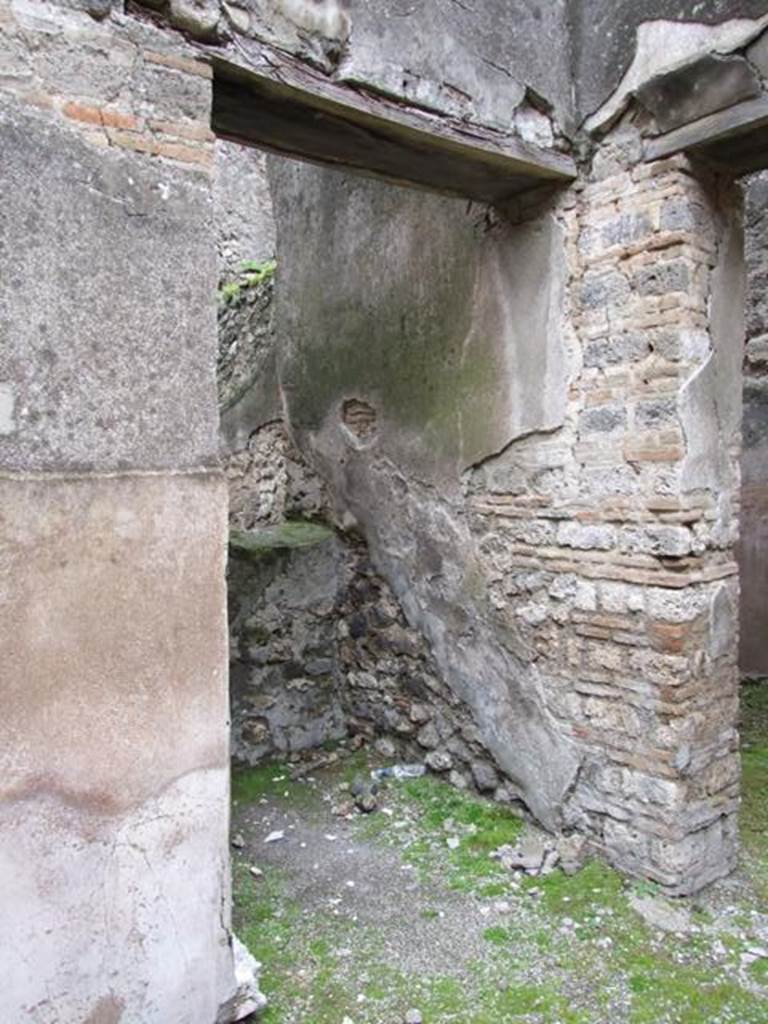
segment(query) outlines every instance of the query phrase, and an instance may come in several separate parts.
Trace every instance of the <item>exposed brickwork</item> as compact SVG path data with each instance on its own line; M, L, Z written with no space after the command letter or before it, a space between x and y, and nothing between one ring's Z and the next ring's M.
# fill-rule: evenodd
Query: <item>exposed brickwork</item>
M562 326L570 386L564 423L546 434L530 434L465 474L469 515L483 560L484 584L503 630L510 630L535 669L537 694L564 738L575 742L583 764L566 806L566 825L581 829L618 865L681 891L698 887L733 864L737 773L735 749L737 571L733 556L738 516L738 428L715 394L733 389L716 311L730 287L723 281L729 225L738 215L738 197L729 187L678 159L644 165L635 132L627 121L599 149L592 172L562 197L520 199L521 217L532 219L550 204L565 234L569 279ZM181 35L114 11L101 21L74 7L0 3L4 50L2 99L29 105L97 146L119 148L142 159L168 161L169 177L209 172L213 151L210 133L211 69ZM246 520L273 515L281 500L252 511L246 478L261 455L265 434L256 431L229 471L244 493L236 514ZM372 432L371 415L361 406L350 409L349 429L363 444ZM281 451L273 491L289 490L287 459ZM762 328L747 349L750 369L761 366Z
M738 196L720 182L697 177L682 159L631 168L605 158L577 195L561 201L559 213L569 238L571 343L574 372L565 427L551 434L525 438L475 471L469 483L474 522L488 564L493 602L526 644L541 672L548 709L584 750L584 765L571 799L570 817L615 864L684 892L725 871L734 863L738 772L736 748L737 678L734 652L737 587L734 559L738 436L715 433L712 441L729 454L717 488L692 485L693 427L685 419L685 393L712 355L710 305L724 219L738 212Z
M181 37L163 33L151 25L114 14L108 22L96 21L85 12L47 4L35 17L30 6L0 5L0 25L6 56L0 81L0 94L61 117L65 122L82 133L94 146L112 146L209 172L213 161L213 136L209 128L212 68L197 58ZM41 31L38 45L28 49L24 43L30 28ZM88 69L81 69L80 47L88 47Z

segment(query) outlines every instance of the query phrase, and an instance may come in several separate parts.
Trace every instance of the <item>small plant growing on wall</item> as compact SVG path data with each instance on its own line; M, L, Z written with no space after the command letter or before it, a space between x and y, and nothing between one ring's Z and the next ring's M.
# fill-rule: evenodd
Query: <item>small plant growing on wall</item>
M271 279L277 267L277 262L273 259L266 260L251 260L243 261L239 264L236 278L222 283L217 293L218 300L224 304L234 301L238 298L244 288L249 288L257 286Z

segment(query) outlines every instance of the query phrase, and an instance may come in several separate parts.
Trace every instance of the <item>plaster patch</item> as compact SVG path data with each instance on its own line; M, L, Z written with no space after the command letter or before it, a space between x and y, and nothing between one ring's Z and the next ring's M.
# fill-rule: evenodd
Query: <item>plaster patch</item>
M305 0L278 0L277 9L300 29L312 33L317 33L329 39L346 40L349 35L351 26L349 17L344 9L345 5L337 0L324 0L309 2Z
M727 54L745 46L768 26L768 14L758 19L733 19L716 26L663 20L645 22L638 27L634 58L614 93L600 108L585 120L584 127L587 132L595 132L609 127L626 107L631 96L640 85L654 77L676 69L708 53Z

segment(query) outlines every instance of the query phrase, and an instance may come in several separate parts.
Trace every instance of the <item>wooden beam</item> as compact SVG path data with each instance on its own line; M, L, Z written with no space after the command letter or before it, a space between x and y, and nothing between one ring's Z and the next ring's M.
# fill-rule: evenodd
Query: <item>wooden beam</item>
M737 173L744 173L738 168L745 160L752 163L760 158L754 154L763 149L763 131L768 125L768 96L763 95L701 118L665 134L649 140L645 143L644 156L647 161L658 160L684 151L713 159L721 166L729 167ZM732 164L728 156L732 147L734 159ZM755 153L749 152L752 147L750 139L754 139Z
M768 168L768 125L756 127L748 133L714 142L696 151L696 155L716 167L737 176L751 173Z
M454 119L401 106L396 101L333 82L319 72L285 58L277 73L273 67L256 70L214 58L212 129L221 137L316 163L336 165L392 182L493 203L543 184L566 184L576 176L575 164L568 155L523 143L517 139Z

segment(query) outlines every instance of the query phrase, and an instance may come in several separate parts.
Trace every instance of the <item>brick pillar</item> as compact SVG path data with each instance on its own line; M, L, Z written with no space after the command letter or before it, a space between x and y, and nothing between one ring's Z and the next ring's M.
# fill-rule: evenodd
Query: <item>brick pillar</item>
M559 669L569 668L568 705L573 733L585 752L585 766L574 796L573 811L610 860L626 870L658 880L673 891L688 892L729 871L735 863L739 769L736 726L738 702L737 644L738 578L733 552L738 522L738 466L744 294L740 195L733 186L696 170L682 158L647 165L638 161L637 140L627 133L604 147L592 179L583 187L577 206L577 243L572 256L572 313L582 362L571 387L575 459L571 518L560 525L559 542L568 547L586 596L561 653Z
M0 95L0 280L0 696L0 936L0 1018L4 1021L133 1021L145 1024L212 1024L234 987L228 922L228 766L225 586L226 490L217 465L215 269L209 174L210 70L151 27L117 15L102 22L63 6L0 6L0 25L7 50Z

